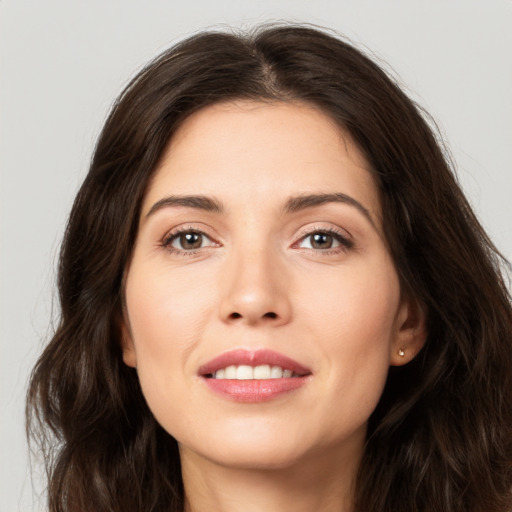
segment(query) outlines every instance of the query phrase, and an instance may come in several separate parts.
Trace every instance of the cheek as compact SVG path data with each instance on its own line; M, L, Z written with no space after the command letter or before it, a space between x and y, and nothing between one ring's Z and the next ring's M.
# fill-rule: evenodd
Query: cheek
M398 278L391 262L383 258L375 258L374 262L363 261L360 265L354 265L332 269L320 273L312 274L304 273L297 296L301 297L297 317L308 317L311 327L321 327L329 334L328 339L338 340L336 344L342 347L352 345L356 348L374 344L379 345L382 338L388 339L391 334L396 334L396 321L400 303L400 288ZM349 332L354 333L347 337Z
M166 394L181 384L186 374L194 370L187 365L190 355L198 343L211 315L211 298L204 293L198 293L198 286L190 281L190 274L186 278L178 272L169 272L167 268L156 272L154 264L151 269L133 266L126 283L126 305L130 322L131 337L135 351L137 371L142 388L150 407L166 399Z
M398 332L397 318L400 304L400 288L397 276L391 263L366 266L362 268L341 269L327 279L317 279L315 283L306 283L309 294L303 302L301 316L308 319L304 325L310 336L317 340L329 368L326 378L325 388L334 395L349 397L354 408L371 412L379 400L389 369L391 349Z
M203 328L210 313L210 306L211 300L208 296L208 287L200 292L198 283L191 282L191 276L176 271L170 272L167 268L156 272L154 267L148 271L143 268L137 270L128 276L126 288L127 306L133 337L138 354L152 355L158 361L163 354L173 350L181 352L196 341L198 334Z

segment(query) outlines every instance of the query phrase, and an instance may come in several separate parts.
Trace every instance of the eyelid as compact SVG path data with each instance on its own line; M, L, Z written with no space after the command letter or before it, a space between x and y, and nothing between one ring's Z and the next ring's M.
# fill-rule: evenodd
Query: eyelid
M292 245L292 247L311 251L321 254L329 254L346 251L352 249L354 246L353 236L347 231L339 227L314 224L313 226L309 225L299 231L297 240ZM324 249L302 248L298 246L305 238L317 233L323 233L331 235L339 242L340 246L333 248Z
M300 230L291 247L323 255L336 254L348 251L354 247L353 237L348 231L336 226L321 224L315 224L306 226ZM217 241L215 237L208 233L208 229L201 229L193 225L188 224L175 227L165 233L158 245L172 253L182 256L192 256L196 254L200 251L214 247L221 247L223 244ZM171 245L175 239L185 233L194 233L199 234L204 237L210 242L207 246L189 250L176 248ZM317 233L323 233L333 236L339 245L335 247L324 249L320 249L303 247L299 247L299 244L304 241L307 237Z
M191 256L202 250L212 247L220 247L222 244L218 241L204 229L200 229L191 225L182 225L171 229L163 236L159 243L162 248L172 253L182 256ZM199 234L207 239L212 243L209 245L195 249L188 250L176 248L170 244L181 235L186 233L192 233Z

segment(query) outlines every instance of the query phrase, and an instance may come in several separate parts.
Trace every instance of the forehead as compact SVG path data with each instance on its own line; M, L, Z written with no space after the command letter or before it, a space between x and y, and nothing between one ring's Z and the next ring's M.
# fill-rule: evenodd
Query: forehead
M380 203L377 188L368 163L355 143L330 117L314 106L296 102L272 102L234 101L212 105L195 113L185 120L168 145L154 174L146 195L143 210L147 212L151 205L166 195L199 194L210 195L221 198L224 202L259 201L261 205L299 194L336 192L347 194L363 203L380 220Z

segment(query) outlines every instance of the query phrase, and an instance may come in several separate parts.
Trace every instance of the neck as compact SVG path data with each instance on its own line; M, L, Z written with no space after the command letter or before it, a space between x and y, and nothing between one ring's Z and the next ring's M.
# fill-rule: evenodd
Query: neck
M286 468L272 469L245 469L222 466L182 449L182 472L186 499L185 512L238 512L242 510L246 512L288 512L309 512L313 510L321 510L325 512L352 512L355 478L360 460L353 457L347 458L330 465L324 460L316 461L314 457Z

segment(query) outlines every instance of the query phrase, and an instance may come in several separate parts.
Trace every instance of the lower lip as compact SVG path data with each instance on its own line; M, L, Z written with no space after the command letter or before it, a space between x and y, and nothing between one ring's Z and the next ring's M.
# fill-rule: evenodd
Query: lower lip
M234 401L248 403L253 403L269 401L282 395L298 389L306 383L308 377L294 377L287 378L256 380L239 380L223 379L205 378L205 382L210 389L216 393Z

